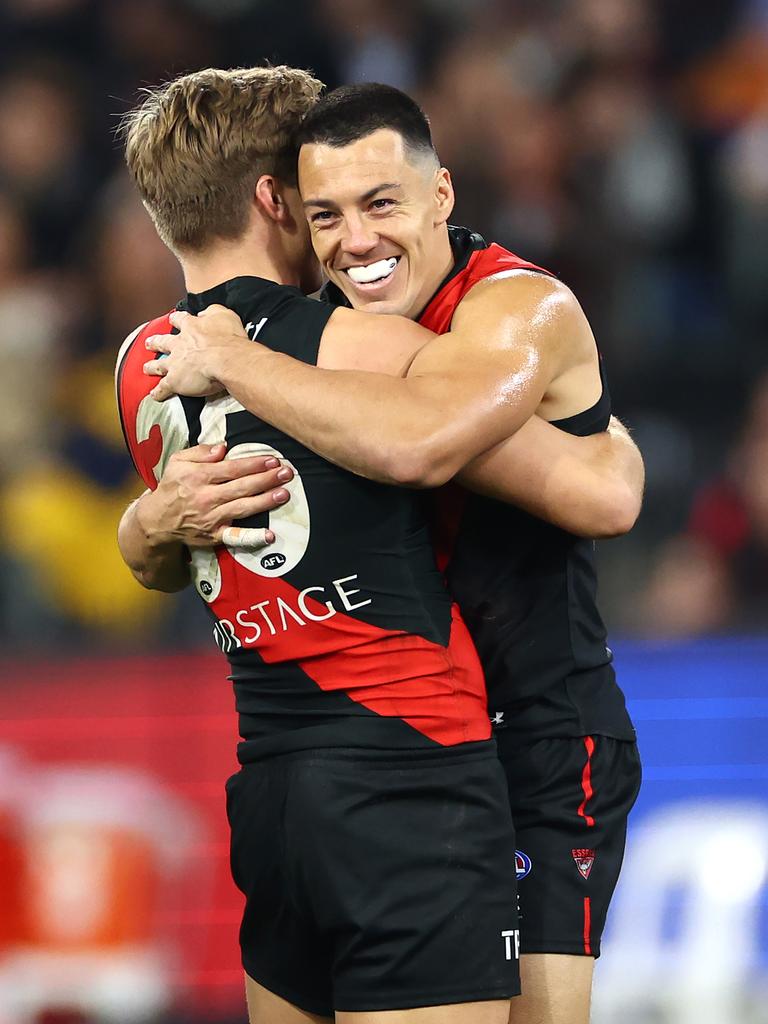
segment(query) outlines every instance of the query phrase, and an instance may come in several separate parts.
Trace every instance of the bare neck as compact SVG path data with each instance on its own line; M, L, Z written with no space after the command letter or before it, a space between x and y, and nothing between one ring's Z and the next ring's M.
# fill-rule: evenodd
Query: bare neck
M256 276L282 284L299 286L299 271L289 266L284 254L271 248L269 244L237 243L221 242L202 251L179 256L187 290L192 293L203 292L233 278L243 276Z

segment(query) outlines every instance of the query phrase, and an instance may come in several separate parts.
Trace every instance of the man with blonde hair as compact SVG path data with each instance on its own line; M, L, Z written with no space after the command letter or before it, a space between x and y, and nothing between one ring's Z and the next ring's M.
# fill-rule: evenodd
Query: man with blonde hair
M241 939L252 1019L266 1024L318 1020L335 1012L338 1022L416 1021L503 1024L517 988L513 834L507 799L494 752L477 663L456 607L450 605L436 569L418 493L362 479L319 458L309 448L250 413L201 369L190 390L197 396L156 403L149 394L153 379L143 374L146 339L171 334L167 315L141 327L126 341L118 361L118 392L128 445L151 493L125 515L120 534L123 553L144 585L176 590L191 577L215 619L214 634L230 660L243 741L237 752L243 768L227 785L235 880L247 896ZM401 374L433 335L410 321L327 306L300 296L313 284L300 198L288 165L293 135L270 134L270 115L259 104L251 135L241 118L247 101L239 94L235 113L226 106L232 80L257 73L267 93L292 74L289 68L190 75L151 95L129 122L127 161L159 232L180 259L190 292L180 308L203 317L209 305L225 305L243 321L250 338L310 366ZM575 530L597 533L615 511L605 496L605 438L578 441L535 419L497 446L493 459L468 459L460 479ZM267 552L242 547L224 518L206 520L214 492L231 517L241 517L248 493L271 478L291 500L272 511L266 530ZM203 462L209 489L185 523L183 509L195 505L187 492ZM215 477L221 466L257 458L238 480ZM206 537L225 541L213 554L197 546ZM298 105L282 104L281 119L300 117ZM191 457L182 453L197 441L214 446ZM185 178L179 190L169 190L173 174ZM196 547L188 566L185 545Z

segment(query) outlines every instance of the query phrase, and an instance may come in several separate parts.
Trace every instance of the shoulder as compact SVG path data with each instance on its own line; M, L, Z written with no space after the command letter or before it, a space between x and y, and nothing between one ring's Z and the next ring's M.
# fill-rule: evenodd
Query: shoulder
M155 356L144 347L144 340L151 335L169 333L172 329L168 312L162 316L141 324L126 337L119 348L115 368L115 386L117 401L122 414L127 407L134 406L149 392L155 382L143 373L144 364Z
M558 280L545 274L518 269L503 271L483 278L475 283L458 305L454 316L453 327L460 327L472 321L489 327L512 328L517 332L523 325L527 332L534 332L544 337L556 335L569 325L576 327L584 320L584 315L578 302L569 288Z
M311 364L316 363L320 340L327 324L334 311L334 307L324 302L307 297L296 288L276 285L269 302L254 312L251 319L261 323L261 328L258 332L258 340L272 349Z
M480 345L490 352L503 353L524 348L545 358L556 373L594 360L596 353L595 340L588 321L577 299L567 286L550 276L525 270L515 269L485 277L474 285L459 305L453 318L452 331L470 339L475 349Z
M118 350L116 365L116 371L118 371L125 360L128 354L139 335L148 326L149 322L140 325L127 335Z
M144 347L145 338L153 334L169 333L172 329L168 313L160 317L140 325L125 338L118 351L115 373L115 390L120 421L127 448L135 467L147 486L153 488L158 484L154 468L158 464L163 450L162 427L170 437L166 422L170 417L180 421L184 418L180 400L174 399L164 404L153 401L148 395L157 380L143 373L144 364L155 355ZM173 433L182 436L183 430L177 430Z
M579 303L569 288L557 279L544 273L520 268L499 271L483 277L476 282L462 299L457 308L457 313L463 310L496 309L523 316L539 310L548 309L552 314L563 315L580 309Z
M169 319L170 313L166 313L161 316L141 324L128 334L119 347L115 367L116 384L118 383L121 373L127 365L139 362L141 366L148 360L155 357L146 351L143 346L144 340L151 335L171 333L172 327Z
M264 283L264 287L245 308L254 308L271 319L280 320L291 317L311 319L322 317L328 318L335 307L317 298L306 295L297 287L290 285L284 285L269 281Z

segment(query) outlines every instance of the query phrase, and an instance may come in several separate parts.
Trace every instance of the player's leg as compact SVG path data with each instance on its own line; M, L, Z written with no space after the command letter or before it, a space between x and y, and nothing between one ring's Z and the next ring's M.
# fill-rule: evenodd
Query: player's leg
M311 1013L301 1009L272 992L246 975L245 980L249 1020L250 1024L329 1024L332 1018Z
M335 1024L508 1024L510 1000L496 1000L485 1002L467 1003L402 1010L363 1012L336 1012ZM299 1008L257 983L246 975L246 993L250 1024L329 1024L331 1018L310 1013Z
M417 1008L404 1010L364 1012L336 1012L336 1024L508 1024L510 1000L495 1000L493 1001L465 1003ZM293 1023L286 1020L286 1024Z
M513 1024L588 1024L594 961L600 954L600 943L609 903L618 879L624 851L627 817L636 797L640 781L640 764L635 744L599 736L544 739L526 746L497 733L498 750L506 772L517 838L516 868L520 913L522 998L513 1002L510 1019Z
M520 960L522 995L512 1001L508 1024L589 1024L592 980L594 965L594 957L559 954L523 954Z

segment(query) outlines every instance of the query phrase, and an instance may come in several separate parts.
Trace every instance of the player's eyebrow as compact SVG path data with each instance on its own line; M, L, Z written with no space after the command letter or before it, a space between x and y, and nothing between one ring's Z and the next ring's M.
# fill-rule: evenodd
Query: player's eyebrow
M359 202L363 203L371 199L378 193L382 191L396 190L402 188L401 183L383 183L374 187L359 197ZM318 198L312 198L303 202L304 208L313 207L317 207L325 209L332 209L337 208L338 204L333 200Z

